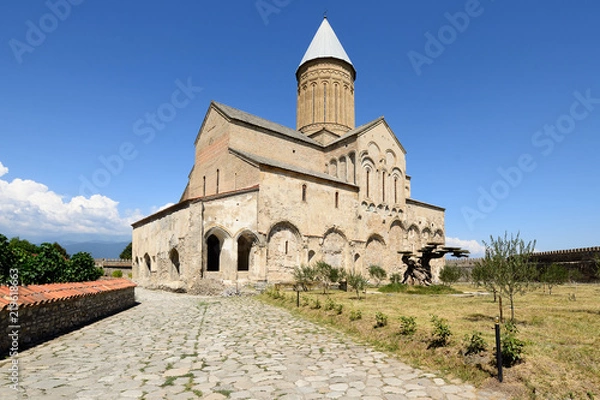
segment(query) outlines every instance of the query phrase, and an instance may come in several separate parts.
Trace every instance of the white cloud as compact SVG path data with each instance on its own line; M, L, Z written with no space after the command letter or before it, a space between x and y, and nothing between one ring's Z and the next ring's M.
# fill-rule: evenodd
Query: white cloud
M142 218L142 214L137 210L120 215L117 202L105 196L99 195L93 195L89 198L78 196L68 199L50 190L46 185L30 180L16 178L10 182L0 179L0 232L8 236L17 235L26 238L36 238L67 237L72 240L79 238L84 240L114 238L118 236L122 238L131 235L131 223ZM9 170L0 163L0 177Z
M9 172L9 169L2 164L2 162L0 162L0 177L1 177Z
M170 207L174 205L176 203L169 202L162 206L158 207L155 207L157 206L151 208L151 215L155 213L159 212Z
M475 240L465 240L457 238L446 237L446 246L455 247L459 247L470 251L469 257L480 257L484 256L485 252L485 248L482 244Z

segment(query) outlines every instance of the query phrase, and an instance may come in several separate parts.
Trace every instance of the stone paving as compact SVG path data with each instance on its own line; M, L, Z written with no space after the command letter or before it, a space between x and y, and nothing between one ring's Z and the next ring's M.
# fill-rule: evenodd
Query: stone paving
M365 345L356 344L348 337L292 316L286 311L264 305L251 298L212 298L145 290L136 287L136 295L141 304L128 310L20 353L20 389L18 393L8 388L10 360L0 361L1 375L5 381L1 387L0 399L143 399L147 400L160 399L178 400L197 399L217 400L224 399L382 399L393 400L410 399L489 400L507 398L500 394L477 390L469 385L447 382L435 376L413 368Z

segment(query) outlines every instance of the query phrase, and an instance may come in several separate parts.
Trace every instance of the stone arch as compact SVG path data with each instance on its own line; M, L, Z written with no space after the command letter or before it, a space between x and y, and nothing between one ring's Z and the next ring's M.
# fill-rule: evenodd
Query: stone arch
M348 156L348 181L354 184L356 184L356 153L354 152L350 152Z
M337 161L336 159L332 159L329 163L329 175L334 176L332 177L337 177L338 175Z
M169 254L169 258L173 267L178 275L180 275L180 261L179 252L174 248L170 250Z
M372 141L368 143L367 147L369 156L373 159L375 160L379 160L381 152L380 147L374 142Z
M344 267L344 256L346 252L348 241L343 232L336 228L329 228L326 232L323 237L322 251L323 257L323 261L335 267Z
M438 228L438 229L435 230L433 234L433 241L437 243L443 243L445 242L444 238L444 234L443 230Z
M239 234L236 241L237 245L237 270L242 272L249 271L253 264L254 258L254 251L255 245L259 243L257 236L252 232L247 230Z
M339 170L338 174L339 178L343 180L344 181L348 181L348 165L347 160L345 156L343 156L339 158L338 167L339 165Z
M296 226L287 221L280 221L272 226L267 236L267 262L268 274L267 279L270 281L287 281L292 279L294 268L300 265L300 256L302 249L302 238L299 231Z
M397 253L397 251L401 251L405 250L404 247L405 243L404 242L405 233L406 231L403 224L399 219L395 219L390 225L389 236L389 242L391 249L393 253Z
M420 247L420 231L418 227L414 224L411 224L407 230L407 241L408 239L407 246L407 250L412 251L417 251Z
M362 272L362 261L361 256L359 253L355 253L357 254L354 254L353 261L354 262L353 267L353 271L354 273L358 273Z
M388 149L387 151L386 149L385 155L386 165L391 168L391 167L395 165L396 163L397 158L395 153L390 149Z
M372 234L367 241L365 250L364 261L363 265L366 269L371 265L378 265L385 268L384 263L384 254L386 250L385 240L378 234Z
M152 266L152 261L148 253L145 253L144 257L143 255L144 265L149 273L153 271Z
M205 245L206 253L205 262L206 260L205 270L209 272L217 272L221 270L221 256L223 245L226 239L230 238L232 236L224 229L217 226L208 230L205 235Z

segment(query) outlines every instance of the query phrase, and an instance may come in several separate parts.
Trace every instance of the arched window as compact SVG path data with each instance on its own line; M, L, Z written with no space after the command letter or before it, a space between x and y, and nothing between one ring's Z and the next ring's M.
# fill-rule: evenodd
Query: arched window
M366 197L369 198L370 196L370 169L366 169Z
M144 262L147 269L147 270L151 272L152 270L152 265L150 257L147 253L144 256Z
M338 123L338 110L339 106L338 101L338 86L340 86L336 83L334 86L334 118L335 118L334 122Z
M324 113L323 118L323 122L326 122L326 117L327 111L326 113L327 107L327 85L325 82L323 85L323 107Z
M315 251L311 250L308 253L308 263L310 263L315 255Z
M308 185L304 184L302 186L302 201L305 202L306 202L306 198L307 186Z
M312 123L315 123L316 105L316 84L312 84Z
M219 187L220 173L219 169L217 169L216 174L216 192L218 195L219 191Z
M397 184L398 182L398 177L395 176L394 179L394 189L393 187L394 193L394 203L397 204L398 202L397 196L398 192Z
M169 254L169 257L171 262L177 273L178 274L180 274L180 265L179 254L177 250L176 249L172 249Z
M206 176L203 176L203 196L207 195L206 194Z
M386 198L385 193L385 182L386 180L385 171L382 171L382 203L385 203Z
M338 208L339 206L339 192L336 191L335 194L335 208Z
M289 246L289 242L290 241L286 240L284 246L284 254L288 255Z

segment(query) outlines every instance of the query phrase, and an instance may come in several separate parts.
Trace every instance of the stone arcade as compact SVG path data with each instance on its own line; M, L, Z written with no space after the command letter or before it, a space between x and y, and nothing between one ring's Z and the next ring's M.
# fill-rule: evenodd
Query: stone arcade
M142 286L163 286L184 290L200 279L215 279L227 284L250 282L283 282L291 280L294 267L322 260L350 271L360 271L365 275L369 265L378 264L391 273L403 273L406 269L399 251L417 251L428 243L444 244L444 209L412 199L406 165L405 150L382 116L356 128L354 117L354 92L355 68L328 22L324 18L297 70L297 130L292 129L216 102L210 104L195 142L195 163L189 175L189 181L178 203L133 224L133 277ZM432 263L435 278L443 261L437 260Z

